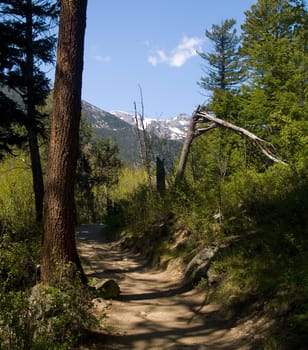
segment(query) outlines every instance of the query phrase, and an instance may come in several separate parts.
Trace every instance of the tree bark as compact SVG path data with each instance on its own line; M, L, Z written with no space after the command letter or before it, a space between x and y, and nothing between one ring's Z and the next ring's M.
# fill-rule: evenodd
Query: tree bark
M82 281L87 282L81 266L76 247L74 217L74 196L75 176L78 156L79 128L81 113L81 94L85 29L87 0L61 0L60 19L55 83L54 90L54 104L52 117L48 164L44 202L44 230L41 263L41 279L43 283L53 285L63 278L72 279L79 275Z
M164 159L160 159L159 157L156 157L156 186L157 192L161 195L163 195L165 192L166 187L165 178L165 172Z
M44 186L43 179L43 175L39 150L37 134L34 127L37 112L36 111L34 95L34 75L33 68L34 70L33 39L33 30L32 7L32 0L27 0L26 25L26 40L27 44L26 49L26 60L25 75L27 91L27 122L26 126L28 135L29 148L30 152L32 176L35 201L36 219L40 223L42 219L43 209Z
M43 213L43 208L44 188L43 175L41 163L41 157L40 157L38 141L37 134L31 126L27 128L29 147L30 150L31 166L33 182L34 195L35 199L36 221L41 224Z
M189 153L191 146L192 143L195 136L195 130L197 118L195 113L194 113L190 122L189 126L185 140L182 150L179 163L178 168L176 175L175 182L176 183L180 182L182 180L188 158Z

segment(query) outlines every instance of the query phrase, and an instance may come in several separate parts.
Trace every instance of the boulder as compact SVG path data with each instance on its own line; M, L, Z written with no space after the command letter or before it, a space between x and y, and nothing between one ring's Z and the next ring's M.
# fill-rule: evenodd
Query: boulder
M93 306L93 308L96 312L100 313L102 312L109 306L107 302L102 298L93 298L91 302Z
M44 317L54 314L57 308L57 305L55 297L51 292L50 294L48 287L40 283L34 286L31 290L31 293L29 297L29 311L32 318L38 320Z
M185 273L185 278L186 282L191 283L198 283L201 279L202 277L206 277L207 271L209 270L211 262L213 259L218 250L218 247L207 247L198 252L196 256L191 260L187 266Z
M101 281L95 286L96 290L96 294L100 297L104 299L115 299L119 297L120 293L120 289L119 285L113 280L112 279L108 280L105 280Z

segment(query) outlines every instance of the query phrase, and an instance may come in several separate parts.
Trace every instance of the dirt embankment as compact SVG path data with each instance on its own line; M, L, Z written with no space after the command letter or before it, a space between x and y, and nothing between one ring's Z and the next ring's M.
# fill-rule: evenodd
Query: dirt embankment
M85 225L78 228L78 247L81 257L85 261L87 277L102 279L107 278L116 280L122 290L119 300L111 300L103 311L94 311L98 313L105 313L106 317L102 318L101 329L91 340L91 342L79 349L156 350L175 350L190 349L194 350L237 349L241 350L256 349L252 344L254 336L252 332L253 321L244 319L240 322L225 319L220 312L219 305L208 304L205 293L197 290L187 290L182 284L182 275L177 269L172 268L162 271L154 269L148 266L140 255L121 250L118 244L108 239L108 235L104 230L102 225Z

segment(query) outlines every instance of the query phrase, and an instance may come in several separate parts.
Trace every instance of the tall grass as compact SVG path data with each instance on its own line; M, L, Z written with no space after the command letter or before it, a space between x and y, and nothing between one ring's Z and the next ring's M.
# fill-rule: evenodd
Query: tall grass
M0 164L0 227L2 232L7 230L13 233L21 233L31 231L37 228L35 222L35 214L32 175L27 159L19 159L8 157Z

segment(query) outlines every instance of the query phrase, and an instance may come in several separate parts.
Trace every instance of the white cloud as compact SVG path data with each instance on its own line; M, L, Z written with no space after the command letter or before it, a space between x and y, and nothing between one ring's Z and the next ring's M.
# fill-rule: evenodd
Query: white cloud
M184 37L177 47L172 50L168 53L163 50L157 50L152 54L148 58L148 62L154 66L158 64L166 64L175 67L180 67L184 65L189 59L197 55L197 50L200 50L204 39L193 37L189 38L185 36Z
M111 61L111 57L110 56L94 55L94 60L95 60L99 62L107 62Z
M95 44L90 47L90 56L91 60L95 60L95 61L104 63L105 62L110 62L112 59L112 57L108 55L103 55L102 52L101 47L99 44Z
M154 55L149 56L148 58L148 62L155 66L160 63L163 63L168 62L169 59L163 50L157 50Z

